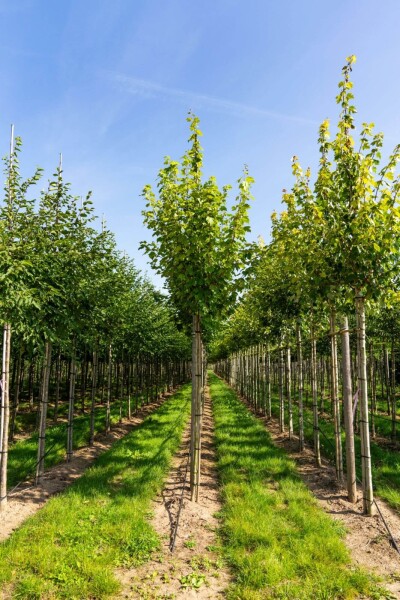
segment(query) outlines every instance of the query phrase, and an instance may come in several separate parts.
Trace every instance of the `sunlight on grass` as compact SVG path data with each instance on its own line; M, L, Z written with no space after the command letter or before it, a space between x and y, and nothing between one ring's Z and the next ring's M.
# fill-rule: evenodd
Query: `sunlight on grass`
M190 386L186 385L140 425L98 458L92 467L64 493L50 500L44 508L31 518L4 543L0 547L0 584L12 583L12 598L40 599L63 598L68 600L86 598L106 598L117 592L119 586L113 572L115 567L142 564L159 546L159 539L146 517L151 499L161 487L172 456L178 447L189 412Z
M29 438L16 442L10 446L8 466L8 485L10 489L34 473L36 468L38 441L38 432L32 434ZM67 423L61 423L53 426L48 426L46 434L46 453L45 462L46 468L53 466L65 460L66 450L67 428ZM75 417L74 422L74 442L73 446L75 450L88 445L89 441L90 423L90 413L84 415L79 417ZM106 407L103 405L96 407L95 416L95 433L105 431ZM113 402L111 405L111 423L115 425L119 420L120 402ZM123 409L125 415L127 402L123 401Z
M231 599L264 599L268 598L306 600L312 599L319 600L355 598L362 594L379 599L377 585L368 574L351 566L348 552L342 540L343 527L324 514L297 474L295 464L283 451L274 446L262 423L252 416L229 388L213 374L210 379L216 428L215 435L223 501L221 532L226 556L237 578L226 596Z

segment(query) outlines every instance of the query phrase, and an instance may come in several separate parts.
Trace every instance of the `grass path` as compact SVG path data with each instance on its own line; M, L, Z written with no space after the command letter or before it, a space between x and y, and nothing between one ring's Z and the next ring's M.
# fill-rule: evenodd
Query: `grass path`
M233 391L214 375L210 375L210 387L215 419L215 437L224 508L221 513L222 533L226 557L237 579L228 592L227 598L234 600L283 599L312 600L348 599L362 596L375 599L384 598L370 575L350 565L350 557L342 539L344 532L340 524L334 521L319 508L316 501L297 475L295 464L284 451L274 446L266 429L244 406Z
M10 489L34 473L36 468L38 441L38 433L36 432L30 436L11 445L9 450L8 473L8 485ZM64 460L66 452L67 423L63 422L53 425L50 420L46 432L46 451L45 464L46 468L56 465ZM73 441L74 450L88 445L90 429L90 412L74 418ZM105 430L106 409L105 405L96 406L95 417L95 434ZM120 402L112 402L110 407L111 413L111 424L118 423L120 415ZM126 402L124 400L123 405L124 411Z
M137 428L99 457L93 466L64 493L50 500L43 509L28 521L0 546L0 580L1 598L44 600L63 598L70 600L107 598L118 592L119 585L113 570L119 566L140 564L148 559L152 552L159 547L159 539L148 520L150 501L161 487L172 456L178 447L189 412L190 400L190 386L186 385L146 419Z

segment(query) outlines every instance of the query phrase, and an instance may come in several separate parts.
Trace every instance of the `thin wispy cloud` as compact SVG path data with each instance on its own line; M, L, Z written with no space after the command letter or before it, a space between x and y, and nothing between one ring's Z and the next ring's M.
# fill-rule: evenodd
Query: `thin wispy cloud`
M181 89L164 86L152 81L136 78L119 73L113 72L106 72L107 76L115 83L128 93L146 98L155 98L159 97L170 98L184 102L187 106L191 108L200 106L218 110L237 116L251 116L302 123L303 124L318 125L317 121L294 115L290 115L241 103L235 102L225 99Z

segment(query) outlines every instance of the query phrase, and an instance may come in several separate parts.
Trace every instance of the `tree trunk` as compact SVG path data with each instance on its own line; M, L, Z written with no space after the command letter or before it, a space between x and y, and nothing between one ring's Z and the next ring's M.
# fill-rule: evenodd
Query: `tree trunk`
M291 385L291 349L289 345L286 350L286 392L288 407L288 426L289 440L293 439L292 438L293 432L293 412L292 408Z
M335 440L335 456L336 478L341 482L343 478L343 467L342 448L339 399L338 388L339 387L338 374L337 346L336 333L336 315L335 310L332 309L330 315L330 327L331 349L331 359L330 363L331 367L331 397L333 409Z
M95 418L95 406L97 386L98 361L97 350L93 351L92 376L91 402L90 425L89 446L93 446L94 442Z
M68 418L67 429L67 462L71 461L73 453L73 434L74 412L75 390L76 376L77 372L75 350L75 343L74 341L72 351L72 355L70 363L69 392Z
M301 333L300 324L298 321L296 324L297 354L298 366L298 390L299 412L299 450L300 452L304 451L304 426L303 403L303 367L302 348Z
M10 434L10 442L14 441L16 423L16 419L18 414L19 406L19 402L21 382L22 362L22 345L19 349L18 358L16 368L16 374L14 391L13 408L11 421Z
M390 385L389 362L389 354L386 345L383 346L384 365L385 383L386 391L387 413L389 415L391 414L390 401Z
M106 408L106 434L110 433L111 426L110 411L111 398L112 376L112 346L110 343L109 348L109 354L108 377L107 395Z
M56 423L58 419L58 413L60 394L60 390L61 372L62 368L61 357L61 353L60 351L57 358L56 372L56 376L55 399L54 412L53 419L54 423Z
M2 368L2 381L0 413L0 511L5 509L7 502L7 478L8 450L9 418L10 414L9 395L9 379L10 363L11 341L11 324L5 323L3 329L3 345Z
M272 412L271 389L271 359L269 345L267 345L267 350L266 348L267 356L267 360L266 358L267 364L266 363L267 372L267 417L270 418L272 417Z
M391 408L392 420L391 437L393 442L397 441L396 440L397 411L396 400L396 364L394 343L394 339L392 337L391 348Z
M283 433L285 429L284 420L284 406L283 389L284 367L284 362L283 349L281 346L279 349L279 425L280 433Z
M48 339L45 343L45 353L43 366L42 385L41 389L40 406L39 438L38 449L38 454L36 472L36 485L38 485L43 477L44 473L45 444L47 412L48 406L48 399L49 383L51 363L51 358L52 344Z
M200 316L194 314L192 325L192 391L191 414L191 453L190 476L190 482L191 500L198 501L200 480L201 435L202 415L202 384L203 378L202 369L203 365L202 348L202 344Z
M313 436L315 460L318 467L322 466L321 460L320 447L319 417L318 412L318 401L317 378L317 360L316 341L314 329L312 325L311 330L311 369L310 373L311 379L312 403L313 411Z
M348 326L348 318L344 317L341 331L342 349L342 368L343 390L344 422L346 437L346 463L347 483L348 497L350 502L355 503L357 499L356 472L355 459L354 434L352 398L351 360L349 331Z
M365 514L372 516L375 512L372 482L372 475L370 445L367 378L366 349L365 316L365 300L360 290L356 290L357 339L358 361L358 386L359 392L360 426L361 448L362 472L363 500L363 510Z

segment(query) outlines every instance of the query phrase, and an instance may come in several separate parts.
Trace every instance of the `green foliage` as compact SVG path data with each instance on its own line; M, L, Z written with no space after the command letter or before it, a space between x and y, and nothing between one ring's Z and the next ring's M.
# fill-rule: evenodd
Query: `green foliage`
M198 118L189 113L190 133L190 147L183 157L181 163L166 158L158 176L158 197L149 184L143 192L147 202L147 209L143 212L145 225L153 232L154 242L142 242L141 246L147 253L154 270L166 278L172 300L186 321L189 315L198 314L204 316L217 314L224 311L234 298L241 283L234 277L245 263L247 250L244 235L249 231L247 214L250 200L250 188L253 181L245 169L243 177L238 181L239 193L233 206L229 212L227 206L229 186L219 189L214 176L202 183L203 155L199 140L200 134Z

